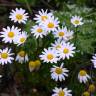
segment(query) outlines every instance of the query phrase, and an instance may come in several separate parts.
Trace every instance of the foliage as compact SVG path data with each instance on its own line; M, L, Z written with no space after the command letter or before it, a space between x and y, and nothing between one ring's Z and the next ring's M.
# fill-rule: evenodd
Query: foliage
M14 64L10 65L5 65L5 68L2 68L2 70L5 70L3 74L4 78L6 77L14 79L15 84L17 84L20 89L19 90L22 95L24 91L28 91L24 93L27 93L28 95L26 96L50 96L53 88L58 85L63 87L68 86L68 88L72 89L73 96L80 96L87 88L90 83L95 83L96 83L96 77L95 79L96 74L96 70L93 69L91 65L92 65L90 61L92 54L94 54L96 51L96 31L95 33L96 28L96 24L95 19L96 21L96 16L95 9L86 7L85 6L83 7L76 5L70 5L65 3L61 3L64 1L62 0L55 0L53 1L49 0L49 4L50 6L50 2L55 2L60 8L60 10L52 11L56 17L58 17L61 23L61 26L63 23L63 26L67 26L67 28L74 31L76 35L70 42L74 42L77 49L77 51L74 57L69 60L64 60L65 66L66 67L70 70L69 75L69 76L66 81L60 83L58 82L54 82L50 77L50 69L52 66L52 64L44 63L42 61L42 64L39 70L37 71L30 72L28 68L28 63L22 64L20 64L16 62ZM8 45L9 47L12 46L16 54L18 51L23 49L24 50L28 53L30 60L35 60L39 58L38 55L40 55L42 51L44 48L48 48L53 41L54 43L54 38L51 33L46 38L40 39L42 38L37 39L33 36L32 35L30 36L29 37L24 45L24 46L19 47L19 50L16 46ZM88 70L89 74L94 76L92 77L93 81L91 82L91 81L87 84L86 85L78 83L77 76L80 69L84 69ZM83 17L84 25L76 28L70 23L70 18L75 15L77 15ZM15 1L21 4L25 4L26 2L31 6L36 6L37 3L40 4L40 1L32 0L17 0ZM22 30L23 29L28 32L29 36L31 34L30 31L31 26L32 26L35 24L33 20L29 20L26 25L22 26ZM75 0L76 3L81 5L86 3L88 1L86 0ZM74 2L74 0L67 0L70 2ZM7 81L3 81L3 79L0 81L4 82L1 84L3 84ZM62 9L60 6L63 4ZM1 85L4 87L0 89L2 89L6 86ZM29 6L28 9L30 12ZM5 11L7 10L5 9L4 9ZM6 46L3 44L2 44L2 45ZM62 61L58 62L61 63L61 62ZM36 89L36 91L33 90ZM96 93L96 92L94 93L95 95ZM44 0L40 0L42 1Z

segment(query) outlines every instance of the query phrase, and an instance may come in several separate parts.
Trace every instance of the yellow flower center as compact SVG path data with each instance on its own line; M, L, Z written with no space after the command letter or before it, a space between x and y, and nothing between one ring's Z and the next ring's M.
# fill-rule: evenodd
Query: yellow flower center
M59 45L57 45L56 48L57 49L61 48L61 46Z
M46 16L41 16L42 21L44 21L49 17Z
M26 56L25 55L25 51L20 51L18 54L22 57Z
M69 49L68 48L64 48L63 52L64 54L68 54L69 53Z
M21 44L22 43L25 42L26 39L23 37L21 38L20 39Z
M54 58L53 54L48 54L47 57L48 60L52 60Z
M95 92L96 88L94 84L90 84L92 85L89 85L89 90L88 88L89 92Z
M83 93L83 96L90 96L90 93L86 91L86 92Z
M23 16L24 15L18 14L16 16L17 21L18 20L22 20Z
M36 60L35 63L38 68L41 64L40 60Z
M75 24L79 24L81 22L79 20L75 20L74 22Z
M35 68L36 66L35 62L34 61L30 61L29 63L29 67Z
M8 36L9 38L13 38L14 36L14 32L10 32L12 31L8 32Z
M41 33L43 30L40 28L38 28L37 31L39 33Z
M64 32L59 32L59 36L64 36L65 35Z
M1 53L1 58L6 59L8 58L8 53Z
M56 68L55 71L57 74L62 74L62 68ZM61 95L60 94L60 96L61 96Z
M79 72L80 76L85 76L87 74L85 70L82 70Z
M50 22L49 21L48 28L54 28L54 23Z
M60 91L59 91L58 95L61 96L65 96L65 94L63 90L62 90Z

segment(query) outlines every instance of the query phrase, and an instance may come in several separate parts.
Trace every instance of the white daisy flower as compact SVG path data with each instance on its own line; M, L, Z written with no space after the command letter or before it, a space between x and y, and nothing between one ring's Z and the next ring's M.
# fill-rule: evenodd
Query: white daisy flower
M56 49L56 50L60 49L62 45L65 41L63 40L58 39L56 40L55 41L55 42L51 44L52 48Z
M15 54L13 53L11 53L11 49L6 48L2 50L0 48L0 64L4 65L5 64L12 63L12 59L13 60L15 59L11 56Z
M37 12L40 13L35 15L36 17L33 19L37 21L35 22L38 23L44 22L50 18L53 14L52 13L48 13L48 10L44 11L42 8L41 11Z
M37 38L40 38L38 37L43 38L43 36L46 36L48 34L45 29L41 26L40 25L36 25L32 27L34 28L31 29L31 33Z
M18 46L25 43L28 36L26 32L24 31L21 32L23 33L20 33L16 39L15 43L19 45Z
M96 68L96 53L94 56L93 55L91 60L94 65L94 68Z
M75 51L76 47L74 47L74 44L70 44L68 41L67 43L63 43L61 48L59 49L58 50L59 55L57 55L61 58L59 59L65 59L65 58L69 59L69 57L73 57L74 52L75 53L74 49Z
M50 63L48 62L53 63L58 63L56 62L60 59L57 57L58 55L57 51L51 48L47 48L49 49L43 49L45 50L41 53L43 54L39 56L41 60L43 60L45 62Z
M16 22L20 23L24 23L25 24L29 16L28 17L28 13L25 13L25 10L21 8L20 9L16 8L16 9L11 11L10 14L9 18L13 21Z
M23 63L28 61L28 59L29 61L28 56L25 51L23 51L23 50L19 52L16 57L16 61L20 62L18 63Z
M66 69L68 68L63 68L64 63L63 62L60 66L60 67L54 65L52 69L51 67L51 78L56 81L61 80L59 81L65 80L65 77L68 77L67 71L68 72L70 71Z
M51 95L54 96L72 96L71 92L73 91L69 90L67 89L69 88L63 88L65 89L55 87L55 89L53 89L54 94Z
M61 28L59 26L57 30L53 32L54 36L59 39L63 39L66 40L67 39L68 31L66 27L62 28L64 27Z
M71 21L72 24L76 27L83 24L82 19L81 17L77 16L72 16Z
M88 80L88 79L92 78L87 74L88 73L84 70L80 70L79 75L78 73L78 78L81 84L82 83L84 82L85 84Z
M19 29L16 27L12 26L10 29L9 25L7 28L3 28L3 32L1 32L1 36L0 37L4 38L1 40L4 41L6 43L11 43L15 41L17 37L20 32L21 29Z
M66 41L67 41L73 38L74 32L69 30L66 34Z
M59 23L58 18L54 18L54 16L53 16L47 20L43 23L39 24L45 27L44 28L49 32L52 31L56 31L56 29L59 25Z

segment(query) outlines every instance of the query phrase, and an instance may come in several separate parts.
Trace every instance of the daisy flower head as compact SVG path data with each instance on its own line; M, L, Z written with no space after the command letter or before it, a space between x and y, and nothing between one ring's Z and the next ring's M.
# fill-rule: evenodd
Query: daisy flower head
M12 22L13 20L16 24L16 22L20 23L24 23L25 24L29 16L28 17L28 13L25 13L25 10L21 8L20 9L16 8L16 9L11 11L10 14L9 18L10 18Z
M11 49L6 48L2 50L0 48L0 64L4 65L5 64L12 63L12 59L13 60L15 59L11 56L15 54L13 53L11 53Z
M66 41L58 39L56 40L55 41L55 42L51 44L52 48L56 49L57 50L61 48L63 42L64 43Z
M71 92L73 91L69 90L67 89L69 88L65 88L63 89L64 88L59 88L55 87L53 90L54 94L51 95L54 96L72 96Z
M94 66L95 69L96 67L96 53L94 56L93 55L91 60Z
M46 36L48 34L46 30L45 31L45 27L44 29L41 25L36 25L32 27L31 32L36 38L40 38L38 37L43 38L43 36Z
M74 44L70 44L68 41L67 43L63 43L61 48L59 49L58 50L59 55L60 59L65 59L65 58L69 59L69 57L73 57L73 55L75 52L76 47L74 47Z
M57 63L58 59L59 60L57 51L56 50L52 48L47 48L49 49L44 49L44 50L40 56L39 56L41 60L43 60L45 62L50 63L48 62L53 63Z
M29 64L29 69L31 73L36 67L36 65L34 61L30 61Z
M82 96L90 96L90 92L86 91L84 92L83 92Z
M78 73L78 78L80 83L86 83L88 80L89 79L91 78L87 73L85 70L80 70L79 75Z
M66 40L67 38L67 30L68 32L67 27L61 27L63 28L57 27L59 28L55 31L53 33L55 37L62 40L62 39Z
M8 25L7 28L3 28L3 32L2 30L1 35L0 37L4 38L1 40L5 42L3 43L14 43L17 37L20 32L21 29L19 29L16 27L12 26L11 29Z
M50 17L54 15L50 12L48 14L48 10L45 11L42 9L38 12L39 14L34 15L37 16L33 19L37 21L35 22L38 23L44 22L50 18Z
M21 31L23 32L19 34L16 41L14 42L17 44L19 45L17 46L24 44L25 43L28 36L26 32L25 31Z
M60 80L59 81L65 80L65 77L68 77L68 74L66 74L70 71L66 69L68 68L64 68L63 66L64 64L63 62L60 66L60 67L54 65L52 69L51 67L51 78L56 81Z
M42 25L48 32L52 31L56 31L56 29L59 25L59 23L58 18L54 18L54 16L53 16L47 20L43 23L40 23L40 25Z
M23 51L23 50L19 52L16 57L16 61L20 62L18 63L23 63L28 61L28 59L29 61L28 56L25 51Z
M92 93L96 92L96 85L94 84L90 84L88 90L91 94Z
M73 38L74 32L70 30L68 30L68 32L66 34L66 41L67 41Z
M71 21L72 24L76 27L80 25L83 25L82 18L78 16L72 16Z
M36 60L34 61L30 61L29 64L29 68L30 72L34 71L35 69L38 70L39 69L41 64L40 60Z

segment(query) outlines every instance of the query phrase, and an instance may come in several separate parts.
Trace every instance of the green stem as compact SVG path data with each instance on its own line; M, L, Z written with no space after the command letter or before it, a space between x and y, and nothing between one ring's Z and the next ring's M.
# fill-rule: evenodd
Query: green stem
M29 4L27 0L25 0L26 4L27 7L30 13L31 15L32 13L32 11Z

